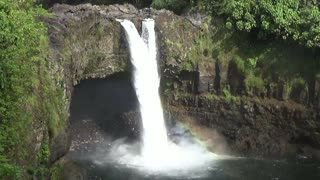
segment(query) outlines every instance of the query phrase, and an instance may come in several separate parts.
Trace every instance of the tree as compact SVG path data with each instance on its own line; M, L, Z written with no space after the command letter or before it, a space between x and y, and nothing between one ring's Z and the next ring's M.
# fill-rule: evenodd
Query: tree
M258 32L258 36L261 38L270 37L270 35L282 38L283 39L291 39L307 46L308 47L320 47L320 14L319 5L316 0L305 1L297 0L213 0L215 1L207 0L201 0L199 3L202 8L209 10L214 14L223 16L226 21L226 26L229 28L234 28L238 30L250 32L254 31Z

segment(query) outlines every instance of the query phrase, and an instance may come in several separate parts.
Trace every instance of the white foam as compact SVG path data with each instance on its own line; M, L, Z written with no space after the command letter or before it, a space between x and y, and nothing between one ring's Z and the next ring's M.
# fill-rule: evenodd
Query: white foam
M142 38L139 34L133 23L127 20L123 20L121 23L125 30L130 52L130 58L134 68L134 86L139 101L143 127L143 156L146 161L152 161L151 159L155 158L168 146L167 133L164 121L162 107L158 91L160 80L158 72L156 57L156 40L154 28L154 21L151 19L147 19L142 22Z
M137 30L132 22L128 20L118 20L125 30L126 37L129 45L130 55L131 61L134 67L134 85L139 102L143 125L142 149L140 143L132 144L126 144L123 139L118 140L113 143L106 159L101 158L95 162L98 164L105 162L114 162L129 167L133 167L145 173L161 173L174 176L185 175L189 176L195 172L204 175L212 161L221 157L209 152L200 146L187 141L181 140L175 144L168 139L163 116L163 112L158 90L160 82L156 58L157 52L155 31L154 30L154 20L147 19L142 22L142 35L140 36Z

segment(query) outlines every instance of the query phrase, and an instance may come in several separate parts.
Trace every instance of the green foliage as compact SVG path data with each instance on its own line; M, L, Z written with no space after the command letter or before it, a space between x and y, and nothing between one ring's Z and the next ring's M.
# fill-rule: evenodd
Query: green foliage
M228 89L227 87L224 87L222 91L225 97L228 102L236 102L236 97L232 95L232 94Z
M56 116L52 111L58 111L57 109L61 109L61 105L51 106L51 111L48 111L46 103L50 104L58 99L62 100L61 93L57 92L55 88L52 88L53 82L48 71L47 63L45 60L47 53L48 44L47 29L43 23L39 21L40 17L49 15L45 10L35 5L35 0L22 0L18 1L8 0L0 0L0 179L5 178L19 178L23 170L18 166L27 161L34 161L28 152L31 151L29 143L31 143L33 138L32 123L40 123ZM63 120L61 115L58 119Z
M8 163L8 160L4 157L0 157L0 163L1 161L0 168L0 177L10 177L16 179L18 179L22 177L22 172L20 167L12 164Z
M302 78L300 77L296 77L298 78L294 78L290 83L293 85L291 86L305 86L306 85L306 81Z
M50 154L49 145L48 143L43 143L41 146L36 158L37 158L38 162L45 165L48 163L49 158Z
M209 37L213 39L211 47L212 49L212 59L216 60L223 67L228 67L229 64L234 62L237 68L242 75L244 75L244 84L246 87L249 94L259 95L266 94L266 88L269 83L276 83L282 80L288 81L294 77L301 77L310 82L320 70L320 66L319 55L316 53L319 49L302 46L292 41L285 41L276 39L262 40L258 39L251 33L247 33L242 31L228 30L223 20L219 18L213 18L213 25L209 24L209 27L213 26L214 28L210 28L210 33Z
M253 88L254 89L265 90L265 85L264 80L260 77L252 75L250 75L246 77L245 82L246 85L249 89L250 92Z
M306 88L309 86L305 86L308 84L307 83L303 78L299 77L294 77L291 79L287 81L289 82L285 84L287 92L286 91L286 96L291 98L294 99L295 99L295 90L301 90Z
M37 168L34 172L33 177L37 177L35 178L42 180L48 179L49 175L50 175L50 171L49 168L45 167L41 167Z
M240 56L236 55L234 58L234 62L236 63L238 70L245 75L248 75L252 73L255 69L258 61L258 57L247 57L241 58Z
M190 1L186 0L153 0L151 6L156 9L166 9L174 11L174 12L179 13L184 9L190 5Z
M309 47L320 47L320 11L318 3L316 0L305 1L301 0L226 0L217 0L213 1L209 0L202 0L199 4L200 8L212 11L215 15L222 15L226 20L226 26L229 28L233 27L241 31L254 32L258 32L258 36L262 38L270 37L270 35L274 35L283 39L291 39L301 43Z
M218 96L216 94L212 93L208 93L210 92L202 94L205 98L212 100L214 100L218 99Z
M67 116L66 112L64 108L65 104L64 99L64 94L63 90L62 85L56 89L52 89L53 84L48 84L43 87L44 88L42 92L44 98L41 100L42 102L43 115L48 119L48 124L49 134L51 138L53 138L57 136L59 132L63 131L65 127L65 120ZM48 76L46 80L49 82L52 81Z
M258 61L258 57L253 57L242 59L241 57L237 56L235 56L234 61L236 63L237 67L238 70L246 77L245 82L246 85L249 90L254 88L257 89L265 90L265 84L262 78L257 76L256 74L257 72L256 66Z
M246 67L245 62L241 57L237 56L235 56L234 59L235 65L236 63L237 68L240 72L244 74L248 74L250 73L248 69Z
M33 177L37 177L37 179L49 179L47 178L51 176L51 173L53 170L54 172L56 167L55 166L51 169L48 168L49 159L50 155L49 145L46 141L42 143L40 148L36 156L36 161L37 159L38 164L34 165L29 165L28 169L27 167L27 172L33 176Z
M199 33L194 42L191 48L188 52L187 57L188 61L183 61L181 64L182 69L190 71L195 69L198 63L201 62L212 61L212 56L214 49L214 43L212 39L212 35L210 27L211 19L211 17L207 17L201 25L200 28Z
M52 169L51 167L50 174L50 179L53 180L60 180L64 178L60 176L62 176L63 166L63 164L57 163L59 164L56 164Z

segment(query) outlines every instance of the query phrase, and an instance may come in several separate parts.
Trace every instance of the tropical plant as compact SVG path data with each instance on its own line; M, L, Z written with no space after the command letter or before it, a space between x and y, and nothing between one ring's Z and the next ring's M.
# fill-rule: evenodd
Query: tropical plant
M253 32L257 33L260 38L269 38L274 35L277 37L284 39L290 39L296 41L309 47L320 47L320 11L318 1L314 0L235 0L200 0L199 3L200 8L210 10L213 14L223 16L226 21L226 26L229 28L234 28L241 31Z
M19 166L19 162L29 158L25 151L29 146L27 143L33 131L30 128L32 123L37 119L44 121L48 119L52 116L52 111L56 111L57 107L47 110L48 102L52 103L52 99L59 96L49 96L59 94L49 87L52 82L47 69L48 67L46 61L48 43L47 30L46 26L40 21L40 17L49 15L45 10L35 4L36 0L0 0L0 179L6 178L13 179L19 178L23 170Z

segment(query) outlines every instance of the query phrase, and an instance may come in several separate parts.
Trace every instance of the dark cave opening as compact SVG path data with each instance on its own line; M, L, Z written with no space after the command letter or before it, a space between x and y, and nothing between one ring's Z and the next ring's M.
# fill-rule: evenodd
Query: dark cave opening
M86 136L92 136L99 131L113 139L124 137L132 137L133 135L134 124L139 124L139 122L128 122L128 121L133 119L136 121L138 118L128 118L128 114L138 114L138 102L131 79L131 75L128 73L117 73L115 74L103 79L92 79L82 80L78 85L74 87L70 108L70 126L72 137L72 139L81 135ZM85 140L87 137L83 137Z

